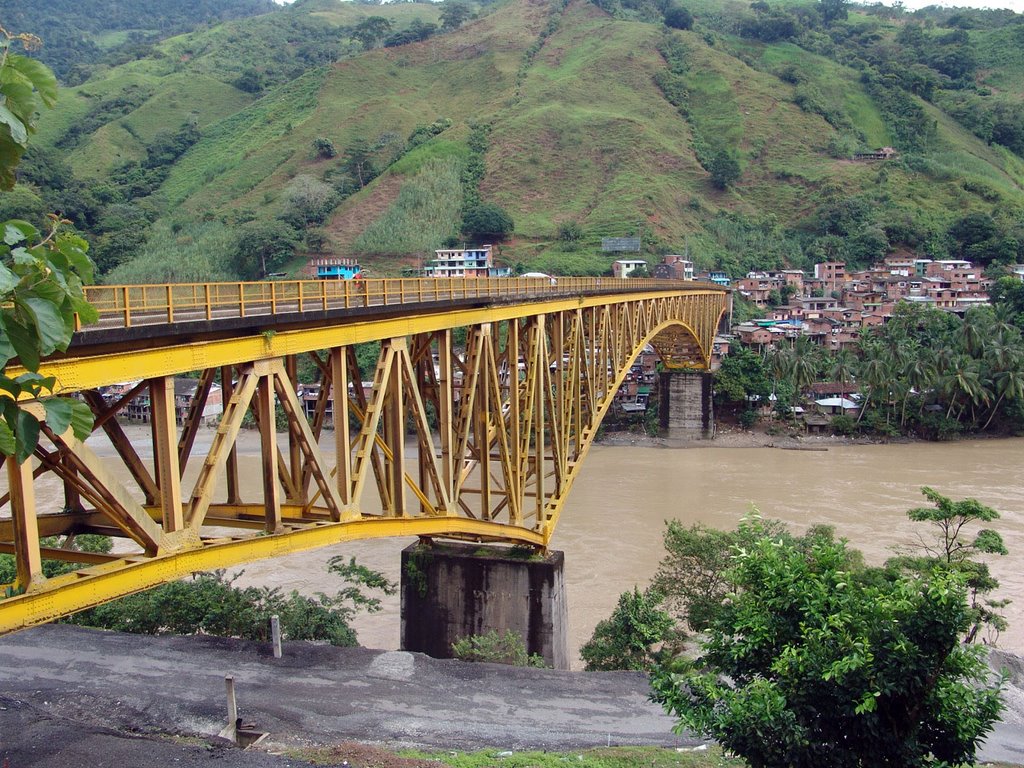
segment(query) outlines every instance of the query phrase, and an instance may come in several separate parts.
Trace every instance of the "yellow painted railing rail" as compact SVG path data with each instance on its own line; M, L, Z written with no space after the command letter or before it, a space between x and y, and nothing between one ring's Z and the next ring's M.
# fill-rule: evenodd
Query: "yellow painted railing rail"
M404 304L453 301L458 300L558 296L664 289L706 288L707 284L672 280L569 277L531 278L384 278L349 280L304 280L143 285L89 286L84 289L86 298L100 314L98 328L127 327L187 321L211 321L220 319Z

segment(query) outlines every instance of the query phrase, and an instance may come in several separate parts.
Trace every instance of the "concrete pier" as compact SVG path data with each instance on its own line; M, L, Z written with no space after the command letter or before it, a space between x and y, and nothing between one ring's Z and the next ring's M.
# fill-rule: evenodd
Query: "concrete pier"
M659 409L660 426L663 433L668 438L681 440L712 439L714 434L712 373L703 371L665 371L660 374L659 389L660 394Z
M567 633L567 605L563 578L564 555L559 551L551 551L546 556L536 555L527 549L452 543L418 543L403 549L401 585L401 649L422 652L438 658L451 658L452 644L460 639L494 630L501 634L511 630L523 636L528 654L540 654L553 669L569 669Z

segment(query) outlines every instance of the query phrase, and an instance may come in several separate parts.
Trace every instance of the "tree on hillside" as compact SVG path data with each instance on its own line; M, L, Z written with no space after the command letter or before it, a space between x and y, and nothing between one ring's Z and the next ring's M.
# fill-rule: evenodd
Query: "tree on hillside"
M300 174L291 181L285 191L285 206L280 217L299 229L308 228L312 226L322 224L330 212L337 203L338 199L334 189L329 185L307 174Z
M741 168L735 157L729 152L725 150L718 150L710 159L707 169L710 174L713 185L720 190L724 190L733 184L741 176Z
M511 216L500 206L490 203L481 203L467 209L463 214L462 225L462 232L471 238L494 239L499 240L514 232L514 223Z
M962 575L939 568L925 578L897 575L878 569L858 567L845 543L822 537L808 548L762 530L760 520L744 520L752 544L735 550L727 575L729 594L707 630L697 659L679 657L658 667L652 678L653 698L679 719L678 726L712 738L756 768L831 766L846 768L973 765L979 742L990 732L1000 713L1002 679L992 679L981 648L960 644L972 621Z
M359 22L354 29L352 33L352 37L361 43L363 50L369 50L377 46L381 41L392 29L392 24L388 19L378 16L371 16Z
M243 230L238 240L234 258L236 271L244 279L256 280L265 278L269 274L283 266L294 257L298 245L293 228L284 223L268 221L249 224Z
M23 464L37 446L40 426L37 416L18 404L19 398L39 398L54 391L57 381L37 374L42 357L68 349L77 319L83 323L94 322L98 313L84 300L83 285L92 280L93 266L87 254L88 245L82 238L60 229L65 222L54 216L45 234L25 220L13 219L0 224L0 388L5 394L0 405L0 452ZM0 189L10 191L15 185L15 170L28 145L29 136L35 132L40 109L55 104L58 87L52 72L37 61L10 51L15 42L30 50L40 42L33 35L14 35L0 26ZM86 404L70 398L52 397L42 400L47 425L60 435L70 427L81 440L91 432L92 413ZM13 379L7 372L7 367L16 358L26 372Z
M686 7L676 4L671 4L664 13L664 21L665 25L671 28L682 30L688 30L692 28L694 19L691 13Z
M440 19L443 31L451 31L457 29L466 21L472 17L472 10L470 6L462 0L445 0L441 5Z
M831 25L834 21L846 20L848 16L848 0L819 0L818 9L823 21L826 25Z

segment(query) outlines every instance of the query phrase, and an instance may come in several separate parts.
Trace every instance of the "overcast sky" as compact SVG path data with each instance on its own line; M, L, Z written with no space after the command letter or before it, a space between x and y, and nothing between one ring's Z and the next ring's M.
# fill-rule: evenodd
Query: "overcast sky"
M917 9L931 5L936 5L948 7L963 7L1009 9L1019 13L1024 12L1024 0L961 0L957 1L943 0L905 0L904 7L911 9Z

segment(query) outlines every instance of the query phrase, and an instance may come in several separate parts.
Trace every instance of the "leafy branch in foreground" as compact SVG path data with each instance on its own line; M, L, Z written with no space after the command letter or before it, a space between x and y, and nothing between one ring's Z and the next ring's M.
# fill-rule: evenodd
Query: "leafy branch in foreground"
M38 415L19 405L19 401L51 394L58 382L38 374L41 357L67 350L78 319L82 324L97 320L97 312L86 302L82 286L94 278L85 240L60 228L65 222L53 216L51 230L44 235L28 222L16 219L0 224L0 387L2 418L0 422L0 452L22 464L32 453L38 441L40 427ZM15 171L26 148L42 106L53 106L57 96L57 82L52 72L37 60L10 52L12 44L19 41L28 50L39 46L40 39L30 34L13 35L0 26L0 189L11 191L16 181ZM46 423L59 434L71 427L77 437L84 438L91 431L92 415L88 406L75 400L57 397L42 401ZM14 378L7 374L7 365L16 357L26 371Z

